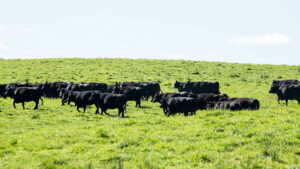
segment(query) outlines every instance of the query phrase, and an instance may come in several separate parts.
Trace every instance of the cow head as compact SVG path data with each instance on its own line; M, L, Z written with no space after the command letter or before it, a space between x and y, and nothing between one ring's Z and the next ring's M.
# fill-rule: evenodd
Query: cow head
M162 99L163 94L156 93L153 97L151 101L152 102L160 102Z
M214 96L214 101L224 101L228 100L228 98L227 94L219 94Z
M176 80L173 86L173 88L178 88L179 89L181 83Z
M9 86L6 90L4 94L4 98L11 97L13 97L14 93L14 90Z
M116 84L113 88L113 89L112 93L119 94L121 90L121 88L117 85Z
M167 100L166 99L162 99L160 102L160 108L164 108L162 109L167 108Z
M89 100L90 100L95 103L95 104L99 102L99 100L96 93L94 92L90 95Z
M271 86L271 88L269 92L270 93L278 93L279 92L280 82L277 80L273 80L273 82Z

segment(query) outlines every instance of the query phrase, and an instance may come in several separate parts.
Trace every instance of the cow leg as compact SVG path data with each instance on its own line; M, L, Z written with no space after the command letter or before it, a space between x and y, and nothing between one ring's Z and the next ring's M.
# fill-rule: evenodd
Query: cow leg
M15 103L15 99L13 102L13 107L16 108Z
M77 107L77 111L80 112L79 107L78 105Z
M103 115L103 111L104 112L102 108L101 109L101 115Z
M287 107L288 105L288 99L285 99L286 105Z
M86 110L86 105L82 108L84 108L84 114Z
M64 106L65 101L63 99L62 102L61 106Z
M39 100L35 101L36 104L34 110L38 109Z
M137 101L137 104L140 108L141 106L141 99L140 99Z
M278 96L277 101L277 103L280 104L280 100Z
M41 105L43 105L43 99L41 97L40 99L42 103Z
M99 114L99 106L96 105L96 110L95 114Z
M23 100L22 105L23 109L25 109L25 104Z

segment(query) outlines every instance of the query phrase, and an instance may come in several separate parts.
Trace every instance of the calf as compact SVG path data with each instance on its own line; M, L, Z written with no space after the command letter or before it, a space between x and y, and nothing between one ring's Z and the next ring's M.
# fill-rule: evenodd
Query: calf
M137 106L141 107L141 100L143 96L143 89L139 87L134 87L130 86L122 87L115 86L114 91L113 89L113 93L118 94L124 94L126 97L128 102L129 101L136 101L136 108Z
M100 92L98 93L93 93L91 96L91 98L94 102L97 108L95 114L98 114L99 112L99 106L101 109L101 114L103 114L103 112L107 114L107 109L118 109L119 117L122 112L122 117L124 117L124 111L126 110L126 106L127 100L125 95L123 94L102 93L101 93Z
M16 108L15 103L22 103L23 109L25 109L25 102L34 101L36 104L33 110L38 109L39 100L43 101L42 100L41 95L42 97L42 89L35 87L9 87L6 91L5 93L5 97L10 97L14 99L13 104L14 108Z
M166 110L167 114L166 114L167 116L174 115L177 113L184 113L185 116L187 116L190 111L192 113L190 114L195 114L196 110L197 110L197 106L196 101L194 98L188 97L174 97L172 98L164 99L160 102L161 104L161 106L160 107Z

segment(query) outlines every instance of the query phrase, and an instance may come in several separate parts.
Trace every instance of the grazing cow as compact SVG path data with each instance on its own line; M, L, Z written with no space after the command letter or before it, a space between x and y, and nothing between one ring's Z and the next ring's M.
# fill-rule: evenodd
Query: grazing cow
M74 92L70 92L68 96L67 101L69 102L73 101L77 107L77 111L80 112L79 108L83 107L84 111L85 114L86 106L91 105L95 104L94 103L93 98L92 100L91 95L95 92L93 91L72 91Z
M285 99L280 88L283 88L283 86L293 84L299 84L299 81L297 80L273 80L270 91L268 92L271 93L277 94L277 103L280 104L280 100L285 100Z
M183 83L176 81L174 84L173 88L177 88L179 91L180 92L184 92L182 91L189 92L194 94L209 93L220 94L219 89L219 82L191 82L189 81L185 83Z
M161 100L174 97L186 97L190 96L190 94L186 92L180 92L176 93L165 93L159 94L161 93L156 93L152 99L151 102L161 102Z
M220 94L206 93L202 93L204 94L200 94L196 95L196 97L198 109L203 110L203 109L207 109L208 107L208 103L211 102L224 101L228 100L228 96L225 94Z
M90 91L95 90L103 92L106 92L107 88L107 85L104 83L90 83L78 84L72 83L68 85L66 89L68 90L75 91Z
M22 103L23 109L25 109L25 102L34 101L36 104L33 110L38 109L39 100L43 101L41 97L42 95L42 89L35 87L10 87L6 90L5 95L5 97L10 97L14 99L13 104L14 108L16 108L15 103Z
M137 106L141 107L141 100L143 96L143 89L139 87L135 87L129 86L123 87L115 86L114 90L113 88L113 93L118 94L124 94L126 97L128 102L129 101L136 101L136 108Z
M124 117L124 111L126 110L126 106L127 100L125 95L123 94L104 93L97 92L99 93L93 93L91 96L91 98L94 102L97 108L95 114L98 114L99 112L99 106L101 109L101 114L103 114L103 112L107 114L107 109L118 109L118 115L120 116L122 112L122 117Z
M170 98L164 99L160 102L161 104L161 106L160 107L164 109L164 112L167 112L166 116L174 115L177 113L184 113L185 116L187 116L190 111L192 113L190 114L195 114L196 110L197 110L197 106L196 99L189 97L174 97Z

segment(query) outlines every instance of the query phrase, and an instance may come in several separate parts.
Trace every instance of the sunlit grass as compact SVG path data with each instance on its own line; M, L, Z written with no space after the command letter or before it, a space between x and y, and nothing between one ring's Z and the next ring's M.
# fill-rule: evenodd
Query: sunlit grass
M50 81L97 82L113 83L123 81L159 81L163 92L176 91L172 87L175 80L184 81L220 81L220 91L232 97L251 97L259 99L261 104L261 109L257 111L238 111L234 112L217 110L197 111L197 115L185 117L181 115L166 117L163 113L158 104L147 101L142 102L143 109L133 107L135 102L130 102L125 114L126 118L121 118L117 116L95 115L95 106L87 108L87 113L77 113L75 106L61 106L60 99L44 99L44 105L39 107L39 110L33 110L35 103L26 103L26 109L23 111L21 104L17 104L17 108L13 109L12 100L0 98L0 168L117 168L121 166L125 168L257 168L299 168L300 152L300 108L296 101L292 101L287 108L284 104L277 105L276 96L268 93L269 88L273 79L300 79L300 66L280 66L181 61L141 60L118 59L45 59L41 60L0 60L0 83L23 82L27 79L32 83ZM117 115L117 110L107 110L110 114Z

